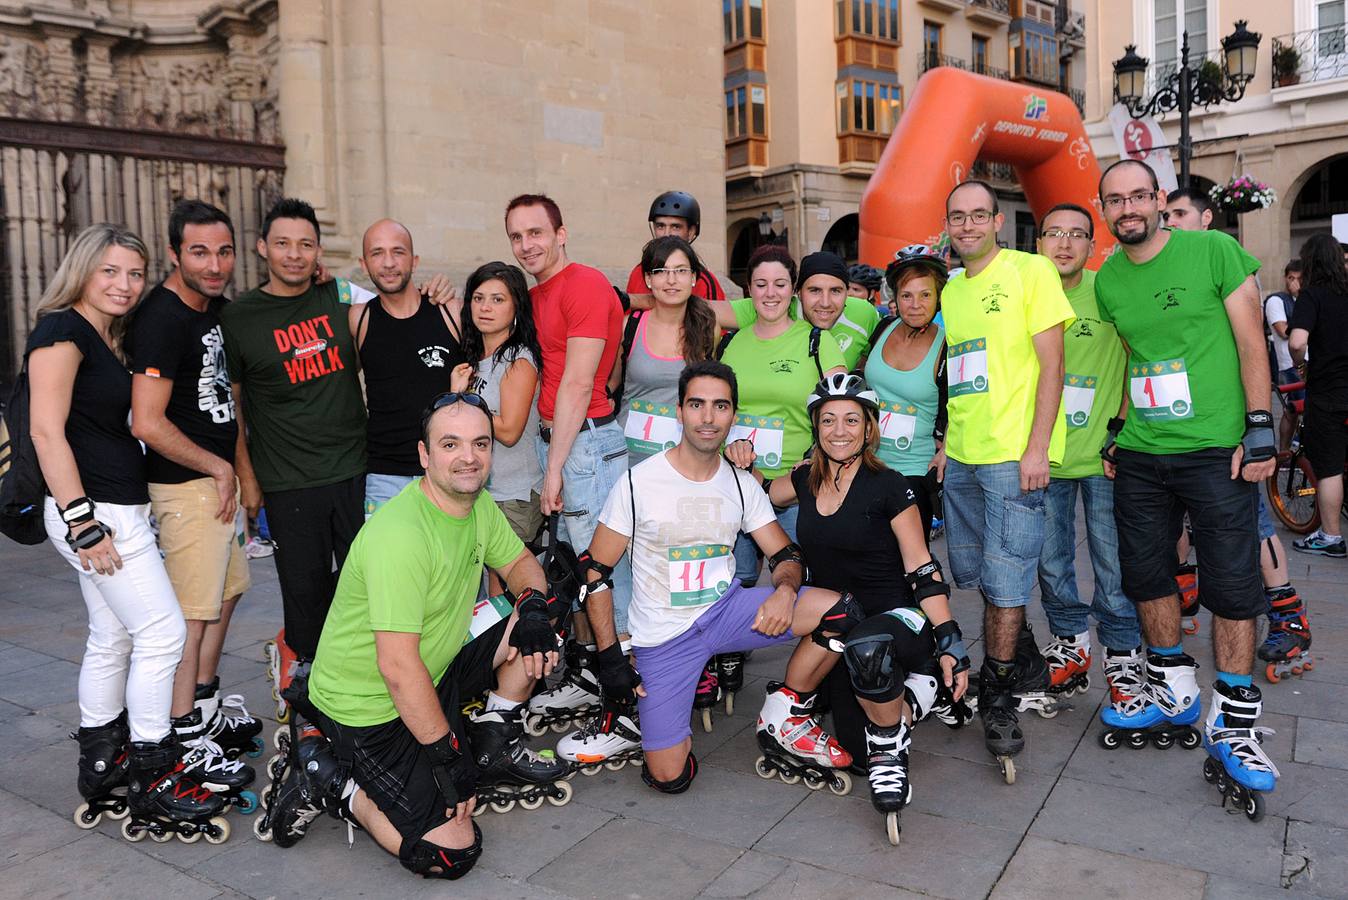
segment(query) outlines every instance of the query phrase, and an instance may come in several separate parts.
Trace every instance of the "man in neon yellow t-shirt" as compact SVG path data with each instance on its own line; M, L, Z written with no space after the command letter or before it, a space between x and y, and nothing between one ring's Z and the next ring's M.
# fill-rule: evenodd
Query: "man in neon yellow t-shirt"
M1017 716L1017 690L1047 687L1047 670L1025 626L1025 613L1044 539L1045 497L1052 462L1061 462L1067 434L1059 410L1063 384L1063 332L1074 317L1055 267L1045 257L999 248L995 237L1003 222L994 190L984 182L968 181L952 190L946 202L946 229L966 268L948 282L941 296L946 328L949 425L944 476L949 559L954 582L961 588L979 588L985 601L984 628L985 655L980 674L979 712L983 719L987 749L998 759L1009 782L1015 775L1009 759L1025 747Z
M523 705L535 684L556 662L557 637L552 620L564 605L546 597L544 573L483 488L488 480L494 435L490 412L477 394L448 393L438 396L423 414L419 455L426 473L384 504L359 532L348 554L322 634L308 683L311 716L324 736L305 736L298 750L302 766L279 785L270 818L272 838L283 847L300 840L312 819L324 810L360 825L409 870L428 877L457 878L467 873L481 851L481 833L470 817L480 790L484 804L498 799L497 783L527 784L540 800L567 802L569 765L533 754L521 747ZM513 613L508 595L476 603L484 565L497 571L517 599ZM460 728L460 703L489 690L485 709Z
M1105 649L1104 672L1115 706L1128 702L1140 691L1143 666L1136 610L1122 590L1112 482L1105 477L1100 452L1109 434L1119 432L1126 409L1123 390L1126 352L1113 325L1101 320L1095 295L1095 272L1084 268L1094 251L1094 222L1087 208L1065 202L1054 207L1041 220L1038 251L1055 265L1076 318L1065 333L1062 417L1067 430L1062 462L1051 465L1051 478L1046 495L1045 537L1039 563L1040 592L1052 639L1042 652L1050 668L1050 690L1068 696L1088 689L1091 655L1088 615L1095 617L1098 639ZM1094 577L1093 599L1087 604L1079 597L1074 564L1076 553L1075 517L1078 491L1082 496L1088 545Z

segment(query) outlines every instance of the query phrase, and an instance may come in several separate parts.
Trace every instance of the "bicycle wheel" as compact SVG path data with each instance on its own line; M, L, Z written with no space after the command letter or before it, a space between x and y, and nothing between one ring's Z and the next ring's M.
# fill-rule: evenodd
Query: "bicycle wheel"
M1299 450L1289 454L1279 454L1279 466L1266 481L1266 493L1270 508L1276 517L1291 531L1298 534L1307 534L1320 526L1320 519L1316 503L1316 480L1304 455Z

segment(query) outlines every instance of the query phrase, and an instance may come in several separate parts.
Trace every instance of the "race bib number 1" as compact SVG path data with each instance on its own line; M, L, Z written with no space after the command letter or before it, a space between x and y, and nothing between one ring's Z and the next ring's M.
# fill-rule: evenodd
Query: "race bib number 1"
M1185 364L1182 358L1130 365L1130 400L1141 419L1156 421L1189 418L1193 416L1191 393Z
M726 545L695 545L669 548L667 552L669 590L671 607L682 608L701 606L715 602L728 590L735 571L735 564L731 546Z
M1065 375L1062 401L1065 421L1069 428L1083 428L1088 424L1093 404L1097 379L1093 376L1068 373Z
M881 443L900 451L908 450L912 445L915 433L917 406L903 402L889 403L881 400L879 422L881 433Z
M783 460L784 432L784 420L779 417L763 417L742 415L737 417L736 423L731 429L727 438L727 444L743 439L749 440L753 443L755 452L762 466L771 469L780 466Z
M634 400L630 405L625 427L625 436L630 453L649 456L677 445L681 439L682 427L674 416L674 408L668 405Z
M949 397L975 393L984 393L988 391L988 371L986 341L984 337L948 346L948 365Z

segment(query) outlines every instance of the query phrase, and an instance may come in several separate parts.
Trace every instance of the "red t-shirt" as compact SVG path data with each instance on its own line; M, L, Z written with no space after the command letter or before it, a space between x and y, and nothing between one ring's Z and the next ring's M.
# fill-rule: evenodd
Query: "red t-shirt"
M698 277L691 294L707 300L725 300L726 296L714 274L709 270L704 270ZM639 262L630 274L626 290L628 294L648 294L652 291L646 284Z
M598 269L572 262L546 281L535 286L530 291L535 323L543 356L543 381L538 403L540 418L553 420L558 389L564 372L568 338L577 337L602 339L606 342L595 379L586 416L590 418L602 417L612 412L612 405L606 393L606 385L621 345L623 310L612 285Z

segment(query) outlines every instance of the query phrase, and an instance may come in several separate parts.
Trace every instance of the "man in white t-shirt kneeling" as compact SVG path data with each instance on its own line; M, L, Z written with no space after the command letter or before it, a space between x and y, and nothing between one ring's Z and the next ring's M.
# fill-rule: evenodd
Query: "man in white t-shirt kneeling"
M839 657L846 634L863 616L851 595L802 586L801 552L781 528L762 487L746 472L734 468L721 456L725 439L735 420L738 390L733 370L716 360L687 366L680 377L677 415L682 428L681 443L631 468L610 493L589 549L581 558L582 571L589 566L584 601L596 637L605 708L595 725L561 740L557 754L587 766L640 756L630 711L634 698L641 718L640 745L645 753L643 780L664 793L682 793L696 776L697 762L691 751L690 717L697 683L708 658L719 653L750 651L798 639L782 683L772 682L757 726L763 755L757 766L760 775L824 782L844 794L849 780L837 770L851 764L850 755L821 728L812 711L814 691ZM635 669L623 655L614 632L608 577L631 543L634 592L629 614ZM751 536L770 563L772 587L743 588L734 577L733 545L740 530Z

